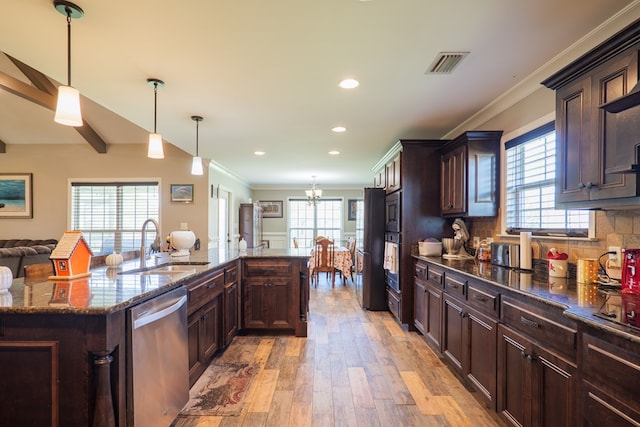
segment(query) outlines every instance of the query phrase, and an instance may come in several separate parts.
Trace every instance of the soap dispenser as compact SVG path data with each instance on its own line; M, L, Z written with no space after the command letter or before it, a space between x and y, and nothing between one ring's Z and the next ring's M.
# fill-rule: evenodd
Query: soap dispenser
M239 243L238 247L240 252L246 252L247 248L247 244L246 240L242 237L239 242Z

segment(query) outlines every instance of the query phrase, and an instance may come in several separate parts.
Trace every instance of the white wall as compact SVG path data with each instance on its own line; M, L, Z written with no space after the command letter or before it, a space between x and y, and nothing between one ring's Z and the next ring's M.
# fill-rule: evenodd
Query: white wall
M263 238L269 242L271 248L288 248L290 244L288 237L288 223L287 200L290 198L305 198L305 191L310 186L297 188L265 189L256 189L252 191L252 197L253 201L266 200L272 201L277 200L283 201L283 218L267 218L263 219ZM342 239L345 240L351 236L355 236L355 221L348 221L348 200L353 199L359 199L363 198L363 188L350 188L346 189L332 188L322 188L323 192L323 198L342 198L344 201L343 224L343 234Z

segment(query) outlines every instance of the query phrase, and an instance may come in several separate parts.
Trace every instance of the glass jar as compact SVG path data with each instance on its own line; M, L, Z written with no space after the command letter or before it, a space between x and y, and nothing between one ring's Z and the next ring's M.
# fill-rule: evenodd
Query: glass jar
M489 262L491 261L491 246L490 244L485 242L486 243L481 243L478 249L478 261Z

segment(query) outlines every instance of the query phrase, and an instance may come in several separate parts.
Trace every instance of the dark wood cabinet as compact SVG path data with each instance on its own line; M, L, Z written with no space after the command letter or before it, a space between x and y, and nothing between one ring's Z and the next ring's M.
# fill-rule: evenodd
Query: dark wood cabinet
M445 294L443 301L444 302L443 311L443 326L442 353L449 363L459 374L463 374L463 359L465 355L464 331L466 322L464 318L466 315L463 303L455 298Z
M373 185L374 188L386 188L386 167L384 166L381 168L374 174Z
M414 324L417 330L424 334L426 330L425 326L427 323L426 315L428 314L427 307L427 284L422 280L417 277L415 278L414 303L414 313L415 315Z
M531 301L521 300L509 297L501 297L500 319L507 325L499 325L498 352L498 410L507 421L515 425L534 426L568 426L575 425L576 418L577 368L577 347L578 337L577 324L563 315L561 309Z
M638 53L640 49L640 31L637 25L632 25L595 48L541 83L556 91L556 136L557 140L556 177L556 206L563 209L580 208L594 208L637 204L636 198L640 195L637 173L638 156L635 137L640 131L640 109L632 103L619 112L612 112L606 105L626 98L638 80Z
M461 146L447 153L442 155L441 162L441 209L443 215L460 215L464 214L465 208L464 200L465 194L465 174L466 170L465 166L465 148Z
M235 266L225 269L224 306L224 321L223 325L224 337L224 341L225 347L229 345L238 331L239 327L239 287L237 275L237 266Z
M497 216L499 201L499 160L501 131L468 131L454 139L445 143L441 150L441 182L440 186L441 214L446 217L458 216L467 217L492 217Z
M262 247L262 215L263 209L256 204L244 203L239 206L239 231L240 237L245 239L248 248Z
M527 337L500 323L498 331L498 411L508 424L516 426L576 426L575 402L577 370L576 365L549 351L541 344L537 344Z
M385 167L386 183L385 187L387 194L397 191L401 188L401 157L402 153L400 151L392 160L387 163Z
M223 309L222 305L224 285L224 268L208 273L186 284L188 300L187 305L188 316L187 320L188 330L189 380L191 386L195 383L217 351L224 345L222 328L223 322Z
M415 313L414 325L423 335L432 348L439 352L441 351L442 335L442 320L443 298L442 282L443 276L442 270L437 267L428 266L423 262L417 260L415 270L415 293L414 297L415 307L414 313Z
M380 163L387 167L393 163L393 174L398 189L386 195L386 232L395 233L399 245L398 275L387 275L397 281L397 285L387 291L388 303L391 311L401 324L413 329L415 320L414 313L414 261L412 257L412 245L419 241L428 237L442 238L445 233L450 233L450 228L441 216L438 204L432 201L439 199L439 176L440 158L438 150L443 144L443 140L400 140Z
M603 335L600 331L586 331L582 336L581 355L582 381L580 394L580 402L582 410L582 421L584 425L595 426L640 426L640 344Z
M308 281L304 272L306 268L305 261L297 258L277 258L249 258L242 261L243 271L242 277L243 289L243 327L247 329L274 330L287 330L300 336L306 336L306 321L308 302L308 292L304 292L304 288L308 286Z
M467 307L465 319L466 323L464 330L465 335L464 340L466 353L464 357L464 373L471 384L480 394L488 407L495 411L497 403L497 331L498 321L493 317L487 316L476 310Z

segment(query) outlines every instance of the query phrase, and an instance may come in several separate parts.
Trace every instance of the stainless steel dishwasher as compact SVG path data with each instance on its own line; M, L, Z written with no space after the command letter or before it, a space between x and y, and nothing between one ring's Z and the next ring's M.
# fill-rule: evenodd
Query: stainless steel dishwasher
M186 288L180 287L133 307L128 310L129 348L127 371L127 424L137 426L169 426L187 402L189 393Z

